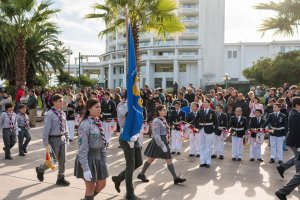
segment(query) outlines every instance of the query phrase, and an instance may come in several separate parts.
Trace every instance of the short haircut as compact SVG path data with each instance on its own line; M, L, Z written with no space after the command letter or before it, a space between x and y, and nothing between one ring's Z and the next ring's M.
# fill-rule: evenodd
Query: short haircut
M211 100L209 98L205 98L204 101L208 101L206 102L211 103Z
M260 112L258 113L262 114L262 110L260 109L256 109L255 112Z
M183 96L183 92L179 91L178 94L182 96Z
M73 99L75 97L70 93L66 95L70 97Z
M98 94L94 91L93 91L89 94L94 95L98 96L96 95Z
M63 96L59 94L54 94L52 97L52 101L55 102L56 102L61 99L63 99Z
M240 107L238 107L234 110L237 111L241 111L242 113L242 108Z
M104 91L104 95L106 95L110 96L110 92L106 91L105 93Z
M300 105L300 97L293 97L292 99L292 103L293 107L296 107L296 105Z
M19 111L20 110L27 107L25 106L27 105L22 104L21 103L18 107Z
M196 105L197 108L199 108L199 104L197 102L193 102L192 101L191 106Z
M181 102L180 101L176 101L175 100L174 105L178 104L177 105L181 106Z
M280 103L274 103L273 106L278 106L280 109L282 107Z
M277 99L273 98L268 101L270 102L274 102L275 104L276 100Z
M5 110L9 110L7 109L14 107L12 103L7 103L5 106Z
M223 109L224 108L222 104L219 104L215 106L218 107L219 107L222 111Z

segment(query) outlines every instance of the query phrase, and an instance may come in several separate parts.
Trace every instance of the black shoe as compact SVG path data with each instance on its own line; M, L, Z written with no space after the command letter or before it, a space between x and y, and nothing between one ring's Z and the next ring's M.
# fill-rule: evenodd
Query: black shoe
M181 183L185 182L186 180L186 179L178 177L175 179L174 178L174 183L175 185Z
M238 158L237 161L242 161L242 159L240 158Z
M179 152L177 152L177 155L181 155L181 153Z
M279 199L280 200L287 200L286 195L283 194L278 191L276 191L275 194Z
M133 197L126 197L126 200L140 200L142 199L136 196Z
M215 155L211 155L212 160L213 159L217 158L217 156Z
M278 160L278 164L281 164L279 165L283 164L283 161L280 160L279 162Z
M120 193L120 183L121 185L120 181L119 181L117 176L112 176L112 181L114 182L116 191L119 193Z
M200 154L196 154L196 157L200 157Z
M251 157L250 161L254 161L256 159L252 158Z
M14 159L10 156L5 156L5 159L8 160L12 160Z
M288 149L283 149L283 151L288 151Z
M206 168L210 168L210 165L208 164L205 165Z
M5 152L5 147L3 147L3 151Z
M189 157L194 157L194 154L189 154Z
M219 159L223 160L225 158L223 157L225 156L221 155L220 154Z
M23 153L19 153L19 156L24 156L26 155L22 152Z
M65 186L69 186L70 184L70 182L66 180L64 179L66 178L59 178L61 179L57 179L56 184L56 185Z
M275 161L272 157L269 162L270 163L274 163Z
M24 147L23 152L26 153L27 153L27 151Z
M140 172L137 177L139 179L143 182L149 182L149 181L146 177L146 176L141 174Z
M282 166L278 166L276 167L278 172L282 178L284 178L284 174L285 170Z
M205 164L200 164L199 168L200 167L205 167L207 165Z
M232 158L232 161L236 161L236 158Z
M36 167L37 179L42 182L43 182L44 178L44 173L39 172L39 167Z
M261 159L257 159L258 161L263 162L263 160Z
M172 156L173 155L177 152L171 152Z

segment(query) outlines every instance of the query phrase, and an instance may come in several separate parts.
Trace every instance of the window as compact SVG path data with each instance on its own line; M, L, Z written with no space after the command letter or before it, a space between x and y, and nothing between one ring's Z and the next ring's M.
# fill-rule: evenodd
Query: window
M233 51L233 58L237 58L237 51Z
M198 41L193 39L183 39L185 40L181 40L181 44L184 45L197 45L198 43Z
M180 64L179 67L179 72L186 72L186 64Z
M156 64L155 67L155 72L173 72L173 65L171 64Z
M154 84L155 88L159 88L158 87L162 88L162 78L155 78L154 80Z
M123 79L119 79L119 87L121 87L122 89L123 85Z
M120 67L119 70L119 74L124 74L124 67Z
M291 49L291 47L289 46L280 46L280 53L282 53L289 52Z
M113 79L113 88L116 88L116 79Z
M116 67L114 67L113 70L113 74L116 74Z
M228 51L227 58L230 59L232 58L232 51Z
M166 78L166 88L172 88L173 86L173 78Z

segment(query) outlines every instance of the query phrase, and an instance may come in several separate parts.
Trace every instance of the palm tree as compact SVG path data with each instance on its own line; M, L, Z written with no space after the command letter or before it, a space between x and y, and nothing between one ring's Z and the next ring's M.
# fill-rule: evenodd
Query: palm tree
M38 4L36 0L0 0L0 16L1 32L5 31L11 34L14 40L15 46L14 58L16 82L17 87L24 84L26 81L27 66L26 65L26 47L25 45L26 39L31 31L32 27L37 24L46 22L55 14L60 10L48 8L53 4L50 0L45 0Z
M139 33L142 32L154 31L160 36L165 37L167 33L172 33L181 32L184 30L184 26L181 22L179 16L176 15L177 5L176 0L106 0L104 4L96 4L92 6L95 10L95 12L91 14L87 14L84 18L99 18L103 20L106 25L106 29L101 31L99 34L100 37L118 30L125 30L125 21L124 17L120 17L121 15L125 16L125 10L126 4L128 7L128 16L132 26L132 33L134 38L136 59L137 65L137 69L139 72L140 62L139 39Z
M264 20L259 30L263 32L263 35L266 31L273 30L274 30L274 35L278 35L291 36L297 33L298 33L298 27L300 24L300 0L286 0L276 3L272 1L268 3L261 3L255 6L256 9L263 10L268 10L277 12L275 17L270 17Z

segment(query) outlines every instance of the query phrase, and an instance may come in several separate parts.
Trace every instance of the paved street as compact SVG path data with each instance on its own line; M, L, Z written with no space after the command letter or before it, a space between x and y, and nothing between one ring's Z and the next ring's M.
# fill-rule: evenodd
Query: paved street
M143 199L161 199L165 200L184 199L189 200L193 199L226 200L228 199L233 200L262 199L269 200L275 199L273 194L277 189L285 184L295 172L294 167L286 172L286 178L282 180L275 169L276 164L253 162L249 162L249 147L244 148L244 160L241 162L235 162L231 161L231 148L230 143L226 144L225 160L214 160L210 169L199 168L199 160L190 160L188 157L188 142L184 142L184 153L180 156L175 156L174 162L177 173L188 179L184 185L173 185L173 180L163 160L158 160L149 169L146 174L150 181L149 183L142 183L135 179L136 194ZM57 171L53 172L49 171L45 173L45 181L41 183L36 178L35 167L43 162L45 151L42 145L41 137L42 129L41 123L31 131L33 138L28 148L29 153L24 157L18 157L18 150L16 144L12 151L13 161L4 160L3 144L2 135L0 141L0 199L7 200L25 200L29 199L34 200L78 200L84 196L84 186L83 181L73 176L73 170L74 162L77 150L77 138L68 148L66 177L71 183L70 187L57 187L55 184ZM109 175L115 175L125 167L125 164L122 151L118 147L117 140L118 136L114 136L113 145L109 148L108 161ZM117 200L124 199L125 191L125 185L123 182L120 195L116 192L110 177L108 178L106 188L94 199L110 199ZM269 161L269 147L265 143L263 147L265 161ZM300 198L300 191L296 189L288 199L295 200ZM285 161L290 155L290 151L285 153ZM145 138L145 147L149 141L148 137ZM140 169L134 175L135 178Z

